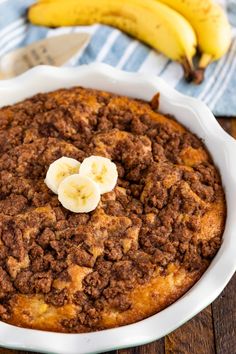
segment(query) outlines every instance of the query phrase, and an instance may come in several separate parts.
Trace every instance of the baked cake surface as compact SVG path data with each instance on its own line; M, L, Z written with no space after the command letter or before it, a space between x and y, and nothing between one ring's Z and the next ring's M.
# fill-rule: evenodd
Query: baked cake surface
M45 94L39 94L18 104L0 109L0 320L19 326L62 332L86 332L119 326L135 322L156 313L176 300L183 294L201 277L220 246L224 226L226 209L224 195L219 174L202 142L174 120L155 112L155 99L148 103L99 91L79 88L63 89ZM95 211L87 214L74 214L61 206L56 195L51 192L43 182L50 163L62 156L72 157L80 161L91 155L106 156L116 163L119 174L117 186L113 191L102 195L101 202Z

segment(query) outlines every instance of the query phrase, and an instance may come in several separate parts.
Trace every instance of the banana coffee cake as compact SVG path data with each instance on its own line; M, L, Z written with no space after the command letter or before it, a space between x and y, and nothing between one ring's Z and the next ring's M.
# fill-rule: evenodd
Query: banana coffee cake
M38 95L16 104L0 109L0 320L18 326L52 331L76 333L94 331L133 323L156 313L171 304L189 289L202 276L221 244L226 212L225 198L219 174L202 141L173 119L156 112L157 97L149 103L100 91L76 87ZM72 212L62 206L57 195L52 192L44 182L50 164L64 156L81 162L89 156L99 156L109 158L117 167L118 179L114 190L103 194L95 210L83 213Z

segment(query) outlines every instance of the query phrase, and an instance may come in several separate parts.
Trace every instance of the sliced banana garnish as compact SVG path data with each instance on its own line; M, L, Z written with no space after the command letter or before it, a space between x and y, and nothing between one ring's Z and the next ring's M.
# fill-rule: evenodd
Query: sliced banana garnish
M66 157L62 157L52 163L49 167L45 180L46 185L55 193L58 194L58 198L63 207L75 213L86 213L95 209L99 203L101 194L112 191L117 183L118 175L116 165L107 158L98 156L90 156L84 160L81 165L76 159Z
M64 208L76 213L86 213L91 211L95 209L99 203L100 199L100 191L98 185L92 180L88 177L78 174L74 174L65 178L60 184L58 191L58 198Z
M88 177L98 184L101 194L112 191L117 183L118 175L117 169L115 163L111 162L111 160L107 158L98 156L91 156L83 160L81 164L80 169L80 175L86 176Z
M74 174L79 174L80 164L77 160L67 157L62 157L60 158L56 160L50 165L46 175L45 182L49 189L50 189L56 194L58 193L58 189L61 182L67 177Z

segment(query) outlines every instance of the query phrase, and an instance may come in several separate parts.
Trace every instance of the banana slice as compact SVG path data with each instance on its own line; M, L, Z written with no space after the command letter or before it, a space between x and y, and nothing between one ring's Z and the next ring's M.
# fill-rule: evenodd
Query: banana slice
M95 209L99 203L100 199L100 191L98 185L94 181L89 178L85 176L81 176L80 174L75 174L65 178L60 184L58 191L58 198L64 208L76 213L86 213L91 211Z
M117 183L118 174L117 169L115 163L111 162L111 160L107 158L98 156L91 156L83 160L81 164L80 169L80 175L87 176L97 183L99 187L101 194L112 191Z
M58 189L60 184L64 179L70 175L79 173L80 163L76 160L72 158L64 157L62 157L56 160L50 165L46 175L45 182L49 189L50 189L56 194L58 193Z

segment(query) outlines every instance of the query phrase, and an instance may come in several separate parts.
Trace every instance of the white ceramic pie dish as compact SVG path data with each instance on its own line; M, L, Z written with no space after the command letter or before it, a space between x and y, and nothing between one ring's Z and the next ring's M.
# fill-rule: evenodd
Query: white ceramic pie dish
M84 334L64 334L19 328L0 322L0 347L4 347L50 353L65 354L80 354L95 353L144 344L157 339L169 333L191 318L213 301L221 292L232 276L236 268L236 244L235 240L236 228L236 210L235 206L236 194L236 142L221 128L208 108L200 101L183 95L171 88L159 78L138 74L122 72L104 64L94 64L73 68L58 68L46 66L39 66L14 79L0 82L0 107L18 102L39 92L48 92L59 88L70 87L78 85L86 87L99 89L146 100L150 100L156 92L160 92L160 111L174 115L178 121L187 127L204 141L220 171L226 194L227 206L227 217L222 246L210 266L198 282L182 297L169 307L157 314L134 324L114 329Z

